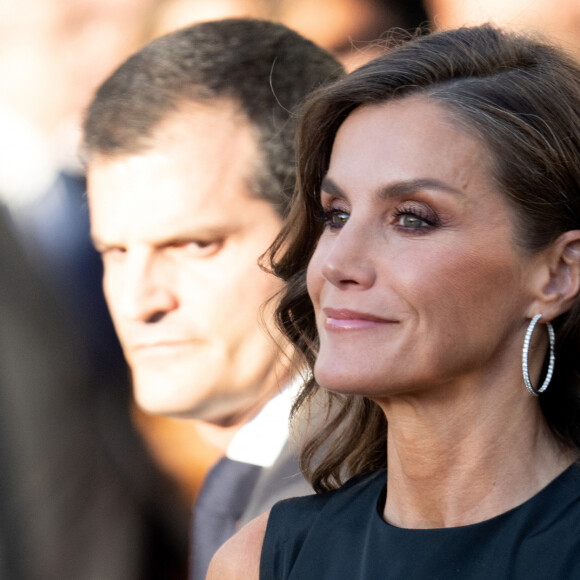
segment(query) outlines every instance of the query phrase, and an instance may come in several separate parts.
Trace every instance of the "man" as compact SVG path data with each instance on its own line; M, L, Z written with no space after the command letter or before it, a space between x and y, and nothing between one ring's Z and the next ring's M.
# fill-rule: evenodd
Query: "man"
M193 539L193 578L203 578L212 553L234 530L236 524L266 509L279 498L309 492L286 443L290 390L280 395L280 387L291 382L293 372L289 357L271 337L277 335L269 307L261 307L280 287L280 281L261 270L256 262L280 230L294 186L293 141L297 106L311 90L341 74L341 68L328 53L281 25L258 20L234 19L198 24L157 39L125 62L100 88L88 110L85 125L89 205L95 246L103 255L105 295L132 374L136 401L147 412L199 420L208 439L228 456L209 473L196 506ZM239 505L227 507L228 491Z

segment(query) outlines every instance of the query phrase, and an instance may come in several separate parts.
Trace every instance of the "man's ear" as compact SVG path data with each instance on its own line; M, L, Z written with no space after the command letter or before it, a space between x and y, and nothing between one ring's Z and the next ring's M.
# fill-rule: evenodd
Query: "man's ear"
M550 321L568 310L580 292L580 230L571 230L563 234L545 251L541 266L542 272L536 292L536 299L530 307L529 318L541 312L544 321Z

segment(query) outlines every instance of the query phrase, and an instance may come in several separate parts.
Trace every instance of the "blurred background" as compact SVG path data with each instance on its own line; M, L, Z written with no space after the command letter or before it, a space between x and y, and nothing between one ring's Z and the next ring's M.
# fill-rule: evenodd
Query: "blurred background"
M82 115L95 89L126 57L157 36L198 21L234 16L249 16L280 21L337 55L349 71L381 53L374 40L387 38L392 29L447 28L491 20L507 28L535 29L580 58L580 2L576 0L260 0L0 0L0 200L7 210L1 213L2 310L11 321L0 329L0 434L0 578L56 578L185 578L188 518L203 476L220 454L200 439L192 422L148 416L133 406L127 370L101 292L101 263L90 243L83 168L78 153Z

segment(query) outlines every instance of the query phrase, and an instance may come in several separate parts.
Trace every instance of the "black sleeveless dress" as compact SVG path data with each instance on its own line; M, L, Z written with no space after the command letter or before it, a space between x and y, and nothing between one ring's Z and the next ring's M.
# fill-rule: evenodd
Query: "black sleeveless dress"
M402 529L387 524L381 516L386 490L386 470L380 470L371 474L353 478L338 490L329 493L285 500L275 505L269 518L261 557L260 580L371 580L378 579L401 580L580 580L580 465L574 464L527 502L501 515L477 524L453 528L433 529Z

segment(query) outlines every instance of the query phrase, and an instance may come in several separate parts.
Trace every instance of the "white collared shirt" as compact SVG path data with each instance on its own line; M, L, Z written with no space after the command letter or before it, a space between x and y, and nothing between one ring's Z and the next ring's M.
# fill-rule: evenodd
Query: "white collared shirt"
M241 427L233 438L228 447L226 455L230 459L246 463L267 467L271 466L279 456L289 436L289 417L292 404L302 380L302 376L298 375L289 384L270 400L266 404L253 419Z

